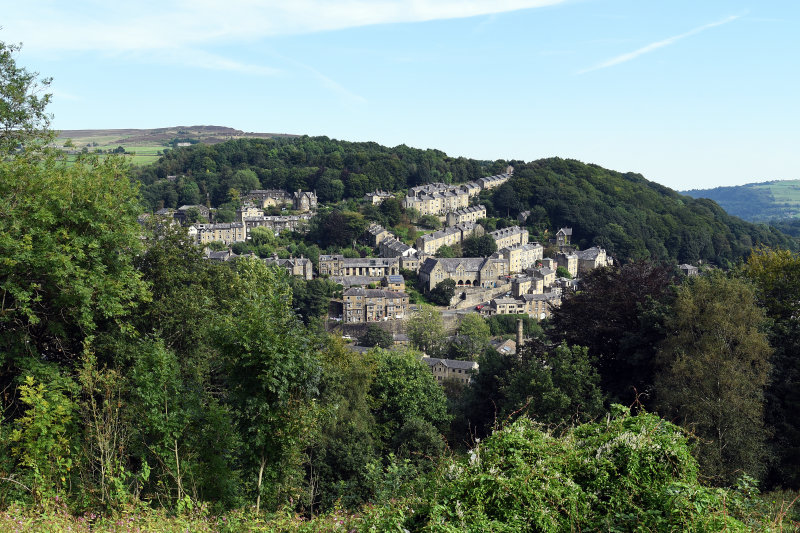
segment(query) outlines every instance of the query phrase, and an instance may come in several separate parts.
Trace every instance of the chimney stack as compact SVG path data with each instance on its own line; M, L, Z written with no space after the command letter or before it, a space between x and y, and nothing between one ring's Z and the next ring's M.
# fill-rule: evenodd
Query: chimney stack
M519 355L524 342L523 335L523 320L518 318L517 325L516 346L517 354Z

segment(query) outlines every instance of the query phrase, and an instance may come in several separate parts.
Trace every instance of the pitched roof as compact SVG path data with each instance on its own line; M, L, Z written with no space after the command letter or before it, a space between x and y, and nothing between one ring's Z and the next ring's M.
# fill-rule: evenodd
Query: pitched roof
M473 361L463 361L459 360L435 358L423 356L421 360L432 367L440 363L449 368L457 369L476 370L479 368L478 363Z

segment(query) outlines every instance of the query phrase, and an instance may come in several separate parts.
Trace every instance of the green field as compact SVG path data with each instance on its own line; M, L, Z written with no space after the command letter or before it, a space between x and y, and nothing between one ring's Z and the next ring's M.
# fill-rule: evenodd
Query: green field
M685 191L682 193L697 198L708 198L715 201L730 214L746 220L757 222L778 219L791 219L800 217L800 180L783 180L749 184L740 186L722 187L711 189Z

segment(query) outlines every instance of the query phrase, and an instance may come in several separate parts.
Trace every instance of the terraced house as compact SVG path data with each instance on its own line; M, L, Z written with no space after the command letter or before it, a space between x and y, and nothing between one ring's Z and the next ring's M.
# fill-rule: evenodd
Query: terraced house
M513 226L505 228L499 229L490 233L490 234L495 241L498 249L520 245L528 244L529 240L529 234L527 230L518 226Z
M446 218L446 222L447 226L452 226L469 222L475 223L482 218L486 218L486 208L482 205L477 205L475 206L471 206L447 213Z
M386 276L399 274L399 260L395 258L346 258L341 255L319 255L319 274L331 276L361 276L377 278L382 278Z
M386 290L376 289L351 288L343 292L343 323L360 323L384 320L397 320L405 318L408 311L409 298L406 293Z
M416 248L420 253L427 254L435 254L437 250L443 246L449 246L460 243L465 239L472 235L475 230L478 226L473 223L469 222L447 228L428 234L420 236L415 243Z
M196 242L201 245L205 245L211 242L217 241L229 245L238 242L244 242L247 237L247 231L244 223L238 222L232 223L208 224L194 224L190 229L190 234L196 235ZM191 231L192 228L196 231Z

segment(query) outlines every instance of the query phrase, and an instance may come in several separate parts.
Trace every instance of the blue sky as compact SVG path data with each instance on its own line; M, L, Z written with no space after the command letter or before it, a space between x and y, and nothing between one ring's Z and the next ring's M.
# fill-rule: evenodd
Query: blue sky
M764 0L497 0L493 1L365 0L165 0L118 3L102 0L6 2L0 15L0 41L24 43L18 63L52 78L54 129L149 128L182 125L223 125L247 131L323 135L339 139L440 149L454 156L532 160L552 156L577 159L621 171L634 171L677 190L800 177L800 2Z

